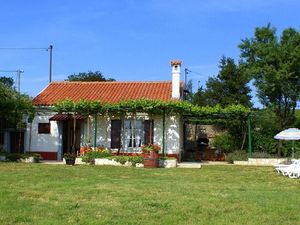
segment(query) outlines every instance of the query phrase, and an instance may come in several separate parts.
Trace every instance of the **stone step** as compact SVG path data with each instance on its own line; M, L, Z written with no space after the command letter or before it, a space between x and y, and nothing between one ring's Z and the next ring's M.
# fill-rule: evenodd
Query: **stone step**
M201 167L201 163L197 162L180 162L182 163L178 163L177 167L180 168L195 168L200 169Z

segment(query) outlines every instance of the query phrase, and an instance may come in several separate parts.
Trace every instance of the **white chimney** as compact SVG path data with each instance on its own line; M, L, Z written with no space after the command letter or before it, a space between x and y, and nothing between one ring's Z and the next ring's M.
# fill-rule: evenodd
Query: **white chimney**
M175 99L179 99L180 97L180 71L181 63L183 63L179 60L173 60L171 61L172 73L172 98Z

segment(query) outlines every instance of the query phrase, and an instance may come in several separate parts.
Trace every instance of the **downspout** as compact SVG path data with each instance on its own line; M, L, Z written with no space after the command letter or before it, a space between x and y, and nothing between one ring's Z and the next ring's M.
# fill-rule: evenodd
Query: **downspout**
M97 136L97 114L95 114L94 117L94 148L96 148L97 142L96 140Z
M31 148L32 136L32 123L30 123L30 129L29 134L29 138L28 151L31 152Z
M252 156L252 146L251 131L251 120L250 116L251 116L249 112L247 119L247 129L248 133L247 131L248 135L248 158L251 158Z
M162 130L163 134L162 147L162 159L166 158L165 157L165 108L163 111L163 132Z

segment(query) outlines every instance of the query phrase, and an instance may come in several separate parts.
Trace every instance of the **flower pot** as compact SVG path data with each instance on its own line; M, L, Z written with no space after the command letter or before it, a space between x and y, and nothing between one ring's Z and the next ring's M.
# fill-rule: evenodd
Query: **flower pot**
M155 151L151 151L147 152L144 152L144 167L147 168L158 168L159 164L159 154Z
M66 165L73 165L71 166L75 165L75 160L77 159L73 158L75 159L71 158L66 158L68 159L65 158Z

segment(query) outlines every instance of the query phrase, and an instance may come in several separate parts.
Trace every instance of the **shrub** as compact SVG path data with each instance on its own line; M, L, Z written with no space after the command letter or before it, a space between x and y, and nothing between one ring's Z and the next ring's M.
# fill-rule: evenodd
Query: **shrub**
M17 162L21 159L22 155L17 153L7 153L6 156L6 160L12 162Z
M76 159L77 155L78 154L72 153L65 153L64 156L65 160L72 160Z
M252 158L274 158L274 156L266 152L254 152L252 156Z
M106 158L111 156L111 153L107 150L103 150L99 151L91 151L87 152L83 157L82 155L82 161L87 163L94 164L95 160L95 158Z
M136 164L141 164L142 163L143 165L144 159L142 156L130 156L128 159L128 161L132 163L133 166L136 166Z
M215 137L212 144L218 149L220 149L226 153L232 152L235 148L236 150L236 145L234 137L227 132L225 132Z
M28 159L29 157L33 157L35 162L39 162L42 158L40 154L36 153L32 153L28 152L24 154L20 157L23 159Z
M233 161L244 161L248 159L247 153L246 152L241 150L236 150L238 151L235 151L226 155L225 158L226 161L230 163L233 163Z
M127 162L129 157L127 156L113 156L109 158L111 159L122 164L123 165Z
M115 160L117 162L121 163L123 165L128 161L129 163L130 161L133 166L135 166L139 163L143 163L144 160L142 156L110 156L112 157L108 157L108 159Z
M267 133L262 130L253 130L251 136L252 134L252 139L253 149L258 152L267 152L272 154L277 152L277 147L278 141L273 138L275 132L270 134Z

